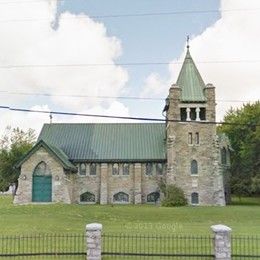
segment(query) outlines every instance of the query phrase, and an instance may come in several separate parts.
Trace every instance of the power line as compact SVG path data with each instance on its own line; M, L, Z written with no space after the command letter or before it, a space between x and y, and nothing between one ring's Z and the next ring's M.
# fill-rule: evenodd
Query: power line
M164 122L181 122L183 123L184 121L178 120L170 120L155 118L138 117L120 116L105 115L95 114L78 113L74 112L54 111L50 111L38 110L19 108L15 108L8 106L1 106L0 104L0 109L10 110L11 111L22 112L39 113L56 115L73 116L89 117L104 118L118 119L129 120L143 121ZM248 124L240 123L242 124L234 123L223 122L205 121L185 121L186 123L200 124L229 125L245 125L243 126L253 127L260 126L260 124Z
M55 97L60 97L79 98L88 98L107 99L113 99L132 100L142 100L161 101L165 101L166 98L160 97L148 97L128 96L107 96L87 95L79 95L72 94L68 95L62 94L39 93L21 92L13 92L0 90L0 94L16 95L35 96ZM254 101L246 100L230 100L216 99L216 101L221 102L234 102L245 103L252 102Z
M45 68L66 67L74 68L83 67L88 67L109 66L140 66L159 65L180 64L184 63L181 61L177 61L175 62L135 62L115 63L86 63L72 64L74 63L68 64L25 64L15 65L17 64L9 65L0 65L0 69L15 69L34 68ZM260 59L255 59L257 60L234 60L204 61L196 61L196 63L201 64L226 64L247 63L260 63Z
M213 13L228 12L232 13L233 12L259 12L260 8L253 8L249 9L226 9L198 10L184 10L168 12L162 12L140 13L118 14L91 15L77 15L76 17L72 17L62 18L65 19L84 19L88 17L92 19L116 18L134 18L139 17L160 16L164 16L181 15L204 14ZM19 22L28 22L39 21L39 22L48 20L51 18L26 18L22 19L14 19L0 20L0 23ZM26 1L22 2L0 2L0 6L2 4L12 4L19 3L17 4L26 3L42 3L39 1Z

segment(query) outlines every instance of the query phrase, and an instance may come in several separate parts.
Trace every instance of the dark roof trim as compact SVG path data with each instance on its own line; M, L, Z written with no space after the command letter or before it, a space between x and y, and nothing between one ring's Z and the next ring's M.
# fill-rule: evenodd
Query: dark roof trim
M103 160L82 160L78 159L76 160L72 160L73 163L146 163L153 162L162 163L166 163L167 160L165 159L133 159L117 160L119 159Z
M48 144L44 141L43 140L39 140L32 148L29 152L22 157L14 166L16 168L20 168L23 163L33 154L42 147L45 149L52 155L56 158L57 158L59 162L60 162L64 169L74 171L72 172L77 172L77 167L72 164L69 160L65 153L60 149L56 147L54 147Z

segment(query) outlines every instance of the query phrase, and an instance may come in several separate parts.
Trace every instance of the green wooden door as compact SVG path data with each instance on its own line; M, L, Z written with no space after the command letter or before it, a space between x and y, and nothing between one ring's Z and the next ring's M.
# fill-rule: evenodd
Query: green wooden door
M33 176L32 199L33 202L51 202L52 200L52 176Z

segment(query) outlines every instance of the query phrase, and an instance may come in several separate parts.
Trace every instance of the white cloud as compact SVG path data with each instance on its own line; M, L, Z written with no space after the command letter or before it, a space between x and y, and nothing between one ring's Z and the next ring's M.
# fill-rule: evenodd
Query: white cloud
M4 122L4 124L0 124L0 138L5 132L7 127L12 128L18 127L26 131L30 128L34 129L37 135L39 134L43 124L46 123L50 123L50 113L30 112L16 112L8 110L1 110L1 122ZM63 115L57 114L52 114L52 123L100 123L123 122L138 122L128 119L118 119L98 117L80 116ZM78 112L79 114L98 115L115 116L124 117L129 117L129 111L127 107L118 101L114 101L108 106L103 107L98 105L86 110L81 110ZM39 111L43 111L50 112L51 110L48 105L37 105L29 108L30 110Z
M52 24L56 17L57 1L46 0L44 1L24 1L24 3L2 4L0 10L0 20L39 19L38 21L22 22L0 22L0 66L12 65L35 64L94 64L98 63L115 64L115 60L122 54L121 42L116 38L108 36L105 26L81 14L80 17L67 12L60 15L58 28L54 29ZM96 108L106 112L105 107L113 107L114 100L106 100L91 98L74 98L64 97L64 95L77 95L94 96L99 95L106 96L117 96L122 92L128 79L127 71L119 66L114 65L110 66L89 66L18 68L0 68L0 91L21 92L40 92L49 93L55 95L47 101L38 97L33 100L23 95L15 95L1 94L3 105L28 107L28 104L49 104L53 110L57 108L72 111L85 111ZM23 116L16 112L14 116L20 119L14 120L19 126L30 125L22 120ZM7 124L9 118L15 112L8 112L1 116L1 123ZM43 122L41 116L38 121Z
M169 87L169 82L165 80L161 79L160 75L157 73L152 73L146 78L144 86L142 91L141 94L142 97L152 97L161 96Z
M217 111L218 119L221 119L231 105L235 107L243 104L236 102L220 102L220 100L256 100L260 98L260 82L259 63L241 62L247 60L260 60L260 32L259 34L260 22L259 16L260 0L254 0L246 1L242 0L221 0L221 10L249 9L252 11L221 12L221 17L216 23L206 29L202 34L193 37L190 43L191 54L206 84L207 83L212 83L215 85L218 102ZM176 81L181 65L169 65L170 77L169 82L174 83ZM200 61L239 61L232 63L200 63ZM184 50L179 59L172 62L183 61L186 50ZM155 85L151 84L150 91L152 93L158 94L158 89L153 90ZM166 88L161 88L163 94ZM146 91L149 92L148 86L146 85ZM160 82L159 77L156 81ZM254 12L253 9L259 9Z
M80 111L79 113L83 114L96 115L116 116L121 117L128 117L129 115L129 111L127 107L121 103L117 101L113 101L108 107L96 106L87 110ZM121 122L136 122L128 119L117 119L100 117L76 116L71 117L63 116L58 116L54 115L53 119L53 123L65 122L76 123L98 123L103 122L101 123Z
M34 129L38 134L43 124L44 123L48 123L49 121L49 114L37 113L19 112L15 112L7 110L1 110L1 116L0 133L0 137L4 132L7 126L13 128L18 127L26 131L30 128ZM41 106L37 105L30 108L32 110L46 111L50 111L50 109L47 105L43 105Z

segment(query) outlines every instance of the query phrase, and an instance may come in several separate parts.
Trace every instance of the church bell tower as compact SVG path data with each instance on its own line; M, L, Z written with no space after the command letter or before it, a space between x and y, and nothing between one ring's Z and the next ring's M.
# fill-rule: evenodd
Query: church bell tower
M189 45L187 43L187 49L185 58L176 83L171 86L164 110L166 113L167 125L166 123L167 141L167 184L174 184L183 189L190 205L225 205L222 170L221 172L220 158L216 128L215 105L215 87L211 84L205 84L190 54Z

